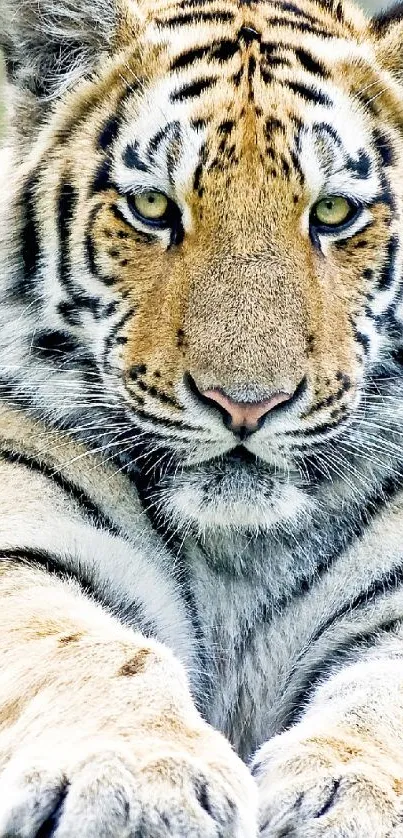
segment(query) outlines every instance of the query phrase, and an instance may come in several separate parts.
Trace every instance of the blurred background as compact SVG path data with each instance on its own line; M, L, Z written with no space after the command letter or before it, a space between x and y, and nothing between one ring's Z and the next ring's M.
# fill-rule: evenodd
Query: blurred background
M0 141L4 130L6 119L3 91L4 66L0 52ZM373 13L388 6L388 0L378 1L380 0L361 0L361 4L369 14Z

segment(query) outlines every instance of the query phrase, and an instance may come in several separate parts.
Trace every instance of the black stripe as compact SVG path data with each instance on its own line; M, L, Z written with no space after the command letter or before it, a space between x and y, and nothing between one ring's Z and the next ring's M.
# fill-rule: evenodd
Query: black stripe
M210 54L211 50L211 46L207 45L202 47L194 48L183 53L175 58L171 65L171 69L172 71L183 68L189 65L191 65L196 61L201 59Z
M318 122L313 124L313 129L317 134L321 135L325 134L340 148L342 145L342 141L337 131L333 126L326 122Z
M76 309L74 303L68 300L61 300L57 305L57 311L61 317L68 325L73 326L81 326L81 320L79 314Z
M155 134L149 141L147 149L147 155L150 160L152 160L160 145L171 133L175 128L175 127L179 125L178 121L174 121L168 123Z
M136 315L136 306L130 306L121 317L113 326L110 332L105 338L103 356L103 364L106 370L110 371L108 355L111 349L113 349L117 337L128 321Z
M35 172L26 182L19 198L19 205L22 217L21 232L21 255L23 270L22 277L14 284L13 291L16 296L26 297L32 295L35 288L35 280L40 254L40 239L39 226L36 214L37 190L39 178L39 173Z
M348 663L353 663L352 657L375 647L382 634L391 633L402 625L403 619L403 618L387 619L376 626L348 637L334 649L330 651L324 656L312 667L299 686L297 694L294 698L292 707L283 723L287 726L296 722L299 714L305 709L310 699L319 682L332 675L334 671L343 667Z
M217 60L222 62L226 61L230 59L235 55L238 50L238 44L228 39L224 39L212 47L211 57Z
M91 273L106 286L112 286L116 281L116 277L112 275L105 275L100 272L96 263L96 253L92 233L93 227L97 217L104 207L104 203L98 202L91 210L88 221L84 240L85 244L85 251L88 268ZM80 302L83 298L83 294L79 295L75 294L75 300L80 306Z
M290 151L290 156L295 173L298 177L302 185L305 180L305 176L298 157L297 153L292 149Z
M177 15L165 20L159 19L155 19L154 23L161 27L175 27L183 25L192 24L196 25L200 22L205 22L222 23L231 22L234 20L234 16L232 12L225 11L201 12L198 9L193 12L181 15Z
M94 502L89 495L74 483L67 479L48 465L34 458L23 453L14 451L6 448L0 444L0 458L4 461L23 466L33 472L38 473L53 483L76 502L81 509L93 520L94 524L105 528L115 535L119 535L119 531L114 522Z
M172 102L182 101L189 98L196 97L211 87L216 83L216 78L210 78L202 78L183 86L177 90L171 93L170 98Z
M360 343L363 348L365 354L368 354L370 346L370 338L364 333L356 329L355 330L355 336L358 342Z
M65 558L54 553L43 549L27 547L18 547L20 548L0 549L0 561L11 561L17 564L21 563L30 565L43 570L62 579L72 578L79 583L80 587L91 593L94 593L92 586L84 579L84 575L76 569L67 569L64 565Z
M73 578L86 595L94 599L118 618L120 622L128 623L139 630L147 637L158 638L158 629L155 624L145 618L141 601L118 601L118 595L114 596L114 592L98 577L96 567L92 568L85 567L77 556L77 567L72 566L70 560L66 568L66 555L61 555L42 549L27 547L19 547L21 548L0 550L0 560L31 566L43 571L64 581ZM70 553L67 558L72 558Z
M59 254L59 275L61 283L69 292L73 292L73 285L70 274L70 229L75 213L78 197L76 190L69 182L62 180L60 185L58 203L58 216L57 214L60 249Z
M395 23L399 23L403 18L403 2L398 2L391 5L386 11L382 11L371 20L371 29L378 35L384 35L387 30Z
M268 117L265 122L265 128L264 128L267 139L271 139L273 131L280 131L285 134L286 132L286 127L284 123L279 119L275 117Z
M148 172L149 168L140 157L138 152L139 148L139 143L140 142L136 141L131 144L127 146L124 150L122 154L122 158L125 165L129 168L136 169L143 172Z
M194 173L193 186L194 191L198 191L200 187L201 183L201 180L203 172L203 166L201 162L197 165L197 166Z
M96 262L96 256L92 236L92 231L94 223L98 215L102 210L105 204L101 203L97 203L90 211L85 238L85 247L88 264L90 271L94 276L98 277L98 268Z
M261 33L256 30L252 26L244 25L240 29L237 35L238 42L243 40L244 44L248 45L254 41L261 42Z
M38 353L40 357L43 357L42 353L47 353L44 358L59 361L67 355L77 352L80 348L79 344L75 338L67 332L56 330L45 329L35 333L32 345L32 350Z
M98 138L98 146L102 151L106 151L116 138L117 137L120 125L120 121L119 117L115 114L107 120L102 129Z
M334 38L336 34L329 29L325 29L320 26L313 23L304 22L299 20L297 21L291 21L284 17L273 17L267 19L267 24L271 26L279 26L288 28L297 34L300 32L318 35L324 38Z
M220 134L228 135L234 129L235 125L235 124L234 120L230 120L228 119L220 123L217 130Z
M285 2L278 2L278 0L276 2L276 8L281 9L281 11L288 12L297 17L302 18L309 21L315 25L320 25L321 21L317 18L304 11L292 2L288 2L288 0L285 0Z
M389 137L379 128L378 128L373 131L374 145L381 159L383 166L387 167L395 164L395 150Z
M363 179L367 179L371 172L371 159L364 149L360 149L357 154L357 158L348 157L346 161L345 167L354 177L358 177Z
M298 95L306 101L311 102L329 107L332 103L328 96L315 88L309 87L301 83L288 81L283 83L291 89L294 93Z
M389 240L384 264L378 279L378 287L382 290L390 288L394 282L395 276L395 271L396 259L399 247L399 240L397 236L393 236Z
M403 586L403 565L399 565L382 574L371 583L368 587L363 590L354 598L343 605L327 620L321 624L312 636L310 640L310 646L316 642L330 629L338 622L349 614L356 611L372 602L378 597L384 597L388 594L394 593L399 587Z
M237 42L227 39L223 40L189 50L176 57L171 65L171 70L181 69L193 64L196 61L206 57L220 61L226 61L232 58L238 50L239 46Z
M97 168L95 174L94 179L89 190L89 195L91 196L96 193L101 191L105 191L110 188L113 188L113 184L110 177L111 171L111 161L107 159L103 159Z
M295 54L297 58L302 65L307 71L323 78L328 78L330 74L323 64L316 59L314 59L312 55L305 50L301 48L295 48Z

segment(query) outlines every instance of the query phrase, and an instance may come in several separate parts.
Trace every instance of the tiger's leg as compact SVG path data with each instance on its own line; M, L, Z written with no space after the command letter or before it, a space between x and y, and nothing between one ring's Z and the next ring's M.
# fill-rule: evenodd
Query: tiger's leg
M260 799L260 838L320 838L401 838L403 831L403 633L401 630L365 654L365 659L341 669L321 685L310 702L300 722L262 747L255 757L253 772L258 782Z
M247 769L233 753L229 744L203 721L192 703L184 670L167 648L125 627L83 594L76 584L56 578L38 568L4 562L0 566L0 835L30 838L54 835L58 838L118 838L122 836L168 836L200 838L252 838L255 833L255 787Z

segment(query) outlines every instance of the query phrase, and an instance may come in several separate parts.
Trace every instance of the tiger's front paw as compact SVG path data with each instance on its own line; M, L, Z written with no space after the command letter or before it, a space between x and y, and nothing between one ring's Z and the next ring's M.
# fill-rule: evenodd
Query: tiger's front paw
M122 747L120 743L95 743L85 756L81 747L65 751L58 749L38 752L36 758L31 754L23 753L12 759L0 778L0 836L18 838L135 838L235 838L256 838L256 789L248 771L229 748L221 748L221 737L217 734L218 749L214 749L215 734L209 736L208 751L201 740L198 745L199 755L192 748L187 751L151 738L139 748Z
M263 746L256 756L252 768L259 790L259 838L320 838L403 838L403 770L394 759L367 742L335 730L317 734L301 723Z

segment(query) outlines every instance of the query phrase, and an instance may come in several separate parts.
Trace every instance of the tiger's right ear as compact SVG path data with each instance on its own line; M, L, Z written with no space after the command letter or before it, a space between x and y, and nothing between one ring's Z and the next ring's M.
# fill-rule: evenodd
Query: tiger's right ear
M370 23L370 31L375 41L375 48L379 64L383 68L403 84L403 2L399 2L387 10L374 17Z
M58 95L83 75L90 72L103 55L110 54L116 46L117 33L126 14L116 6L117 0L0 0L0 46L4 52L8 77L22 92L26 91L33 95L37 101L46 101Z

